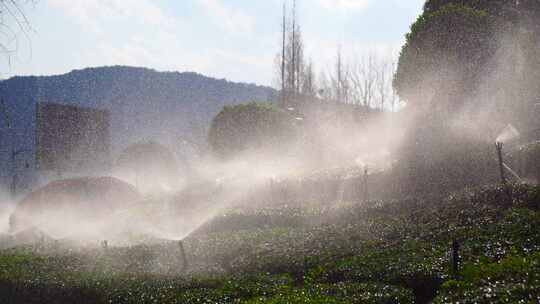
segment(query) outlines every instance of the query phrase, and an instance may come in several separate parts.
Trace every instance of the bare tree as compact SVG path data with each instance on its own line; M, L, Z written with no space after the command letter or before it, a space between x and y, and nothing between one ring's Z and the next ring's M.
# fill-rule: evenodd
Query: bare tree
M335 71L335 77L333 80L333 84L335 95L337 101L340 102L344 101L345 98L344 93L344 86L346 81L348 81L348 80L344 72L344 66L342 58L341 47L341 45L338 49L336 58Z
M367 108L371 108L373 105L373 100L375 95L377 76L376 71L376 67L373 54L370 53L356 60L352 66L350 75L351 84L353 87L355 99L354 103L359 104Z
M288 70L288 88L286 88L290 93L291 97L294 99L300 95L300 91L302 80L302 74L304 61L303 48L303 42L301 28L298 19L296 8L296 0L293 0L293 7L291 15L292 17L290 28L288 48L288 56L287 60Z
M345 103L353 103L364 107L395 111L399 101L392 87L392 81L396 66L390 59L390 56L379 56L372 52L367 53L349 62L343 57L341 46L337 50L335 62L329 73L321 72L316 80L313 62L305 63L304 54L304 45L301 28L298 20L296 0L292 0L292 9L289 13L287 9L286 0L284 0L281 30L281 49L278 56L279 72L279 79L281 90L281 102L283 106L301 97L318 98Z
M310 98L311 98L315 97L317 93L316 80L312 60L310 60L308 64L305 66L302 77L303 79L301 91L304 95Z
M282 102L284 104L300 96L304 87L305 72L304 61L304 48L301 28L298 19L296 8L296 0L293 0L293 3L290 23L287 19L287 11L285 1L283 7L283 14L281 38L280 71L280 79Z
M324 99L338 102L349 103L351 100L350 79L349 68L343 59L341 48L338 48L334 65L329 73L321 72L319 79L318 86L324 93L320 97Z
M351 62L344 59L340 49L338 49L336 60L333 71L329 76L323 73L323 75L326 79L321 78L319 82L319 87L324 88L328 93L323 97L345 103L350 103L363 106L367 108L377 108L383 110L390 110L395 111L397 105L399 101L392 87L392 81L396 65L391 61L391 57L382 56L378 56L374 53L367 53Z
M389 67L389 62L383 59L383 60L379 59L376 63L375 73L376 75L376 83L375 83L377 94L378 103L378 107L384 111L386 103L389 98L391 87L391 81Z
M396 111L396 107L399 105L400 101L398 96L396 92L393 87L393 76L395 75L397 68L397 62L393 60L390 66L391 72L392 77L389 84L391 93L390 96L390 103L391 111L394 112Z
M296 30L294 30L296 42L294 43L295 47L294 49L295 54L294 59L295 57L294 68L295 79L294 88L295 94L296 96L300 95L303 81L304 81L303 73L304 71L304 48L301 30L298 24Z
M320 99L325 100L330 100L334 99L333 94L332 84L331 77L328 76L328 73L321 71L317 80L318 94L317 94Z
M0 52L4 53L9 60L11 55L17 52L19 45L19 37L22 36L29 40L28 34L32 29L24 10L24 4L36 2L32 0L0 0Z
M290 80L289 87L293 94L293 100L296 96L296 84L295 86L296 81L297 47L297 38L296 32L297 28L296 17L296 0L293 0L292 21L291 35L290 42L291 45L290 50L291 55L290 66L290 70L289 74Z
M286 4L284 1L283 6L283 10L282 31L282 48L280 61L281 61L280 73L281 75L280 81L281 83L281 104L284 105L285 103L286 96L285 95L285 68L286 58L285 60L286 52L286 35L287 31L286 24L287 26L286 13Z

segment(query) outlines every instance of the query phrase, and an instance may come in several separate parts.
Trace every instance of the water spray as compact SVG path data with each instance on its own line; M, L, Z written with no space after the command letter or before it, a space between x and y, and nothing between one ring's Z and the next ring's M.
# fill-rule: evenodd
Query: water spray
M519 137L520 133L513 125L509 124L503 130L495 140L495 146L497 153L499 168L500 173L501 183L506 186L507 192L509 197L511 198L511 192L508 187L508 182L507 178L505 174L505 170L511 174L518 182L522 182L522 180L517 173L510 168L504 161L503 156L503 143L511 141Z

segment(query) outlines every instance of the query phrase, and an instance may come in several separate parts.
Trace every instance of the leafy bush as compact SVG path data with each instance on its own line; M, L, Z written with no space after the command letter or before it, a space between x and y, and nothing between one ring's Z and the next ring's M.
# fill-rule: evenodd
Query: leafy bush
M461 280L454 280L448 281L444 284L440 294L437 298L434 303L536 303L540 301L540 255L537 251L535 254L525 255L513 254L497 262L490 262L486 260L466 264L461 272Z
M294 137L294 117L271 104L259 103L253 103L231 106L225 106L221 112L212 120L208 138L211 147L218 156L225 157L230 157L235 155L240 152L251 149L280 149L286 142L290 142Z
M313 204L304 212L296 206L285 206L260 213L280 219L267 227L220 230L220 220L213 226L215 230L193 235L184 241L191 271L188 275L177 273L176 244L168 244L76 252L47 252L46 248L22 248L0 251L0 294L15 303L170 303L426 303L435 299L435 303L491 303L538 302L540 286L540 236L536 229L540 227L539 188L523 185L509 185L511 187L493 186L464 190L439 201L410 199L362 204L347 204L331 207L322 204L317 211ZM295 224L284 228L280 217L295 218L320 215L317 226ZM460 243L461 267L457 274L452 271L450 250L453 239ZM241 226L243 211L235 210L234 221ZM246 221L252 221L253 211L245 211Z
M424 10L427 12L434 12L442 8L447 5L451 4L465 6L480 10L500 12L504 6L512 3L504 0L427 0L424 6Z
M425 11L411 27L410 31L406 36L406 42L402 49L394 82L394 86L401 98L412 102L417 95L430 88L434 90L442 90L446 93L450 93L451 88L467 91L475 82L476 77L482 66L495 51L493 35L493 20L485 11L477 10L470 7L452 4L448 4L433 12Z

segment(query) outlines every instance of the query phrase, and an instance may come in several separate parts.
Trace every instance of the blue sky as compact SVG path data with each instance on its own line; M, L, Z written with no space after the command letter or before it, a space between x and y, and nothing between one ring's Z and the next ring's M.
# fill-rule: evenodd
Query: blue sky
M86 67L108 65L125 65L140 66L169 71L195 71L209 76L268 85L274 84L274 60L279 48L279 34L281 18L282 0L38 0L36 4L25 7L32 29L27 35L19 35L16 54L0 62L1 77L6 78L15 75L44 75L59 74ZM389 54L398 51L411 24L421 11L424 0L298 0L298 15L302 26L307 56L312 58L317 70L328 69L340 45L345 55L351 58L367 51Z

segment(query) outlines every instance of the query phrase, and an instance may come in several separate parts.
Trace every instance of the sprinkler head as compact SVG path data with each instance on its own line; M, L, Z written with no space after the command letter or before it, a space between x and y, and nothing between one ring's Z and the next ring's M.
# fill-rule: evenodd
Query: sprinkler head
M496 141L495 146L497 151L497 155L499 164L500 175L502 184L506 184L505 170L504 166L503 155L502 148L503 150L503 143L499 141Z

